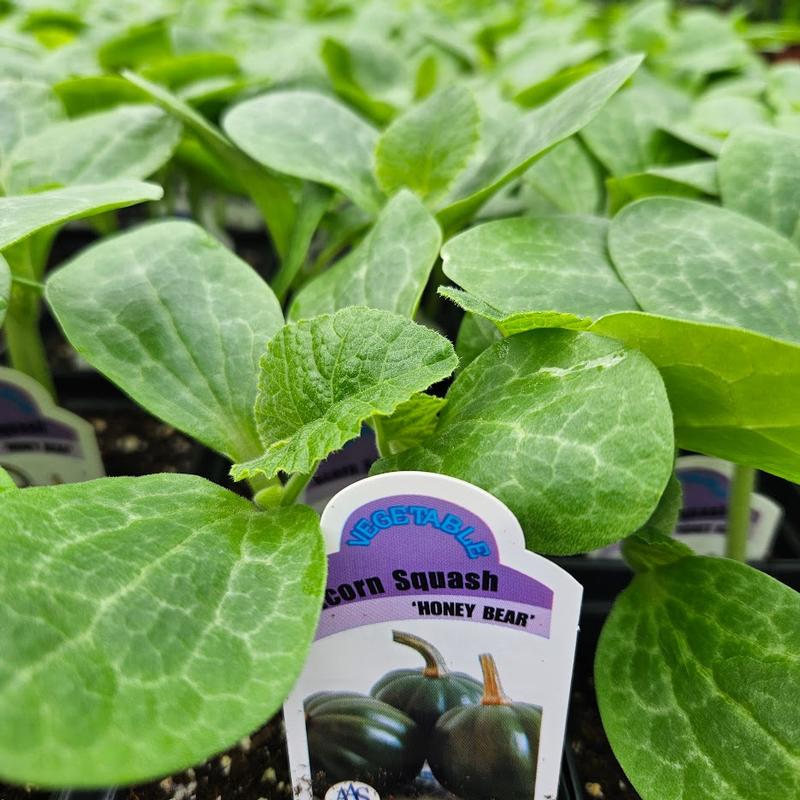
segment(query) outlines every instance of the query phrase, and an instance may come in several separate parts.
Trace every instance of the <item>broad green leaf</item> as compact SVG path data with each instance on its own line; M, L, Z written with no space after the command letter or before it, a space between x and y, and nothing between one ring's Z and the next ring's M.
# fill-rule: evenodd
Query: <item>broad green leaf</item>
M47 300L68 338L79 353L149 411L233 460L250 458L261 451L253 413L260 355L266 342L284 324L279 304L267 284L245 263L192 222L166 221L149 224L91 247L51 276L47 284Z
M310 282L300 291L290 309L289 320L305 319L355 305L384 309L409 317L414 315L431 270L438 256L441 240L441 232L435 220L418 199L407 190L403 190L392 198L380 213L373 227L359 245L335 265Z
M800 63L785 61L773 65L768 72L767 81L768 85L767 98L774 109L781 112L790 112L800 110Z
M755 569L727 559L692 557L638 575L617 601L600 638L595 665L595 680L603 725L621 765L643 800L695 800L725 797L740 800L770 800L800 796L800 707L796 702L800 686L800 594Z
M9 194L18 194L59 185L95 183L124 178L140 179L148 177L168 161L180 137L180 125L158 109L147 105L129 105L52 124L21 140L11 153L5 165L3 182Z
M800 483L800 346L744 330L643 314L627 312L607 316L593 324L592 331L612 337L641 350L659 368L665 383L673 412L678 446L752 466Z
M238 480L260 473L271 477L280 472L309 474L320 460L360 434L362 422L375 415L390 415L404 401L450 374L458 363L451 344L436 332L387 311L357 307L349 307L335 313L285 326L269 343L262 359L255 413L258 429L264 448L264 454L248 463L234 465L232 475Z
M2 326L8 305L11 289L11 272L8 264L2 256L0 256L0 327Z
M760 101L746 97L719 95L697 100L687 123L700 132L719 137L723 137L743 126L764 125L770 124L770 117L765 107Z
M261 212L279 255L284 259L288 253L292 233L296 220L295 205L286 182L275 176L242 152L223 133L183 100L164 88L130 71L123 71L123 77L134 86L146 93L148 97L189 130L212 156L221 162L221 167L230 171L246 189Z
M110 181L106 183L78 185L39 193L6 197L0 197L0 251L47 227L111 210L143 202L159 200L163 194L161 187L153 184L130 180L126 181Z
M573 85L544 105L525 114L517 124L511 126L482 163L457 184L452 193L452 202L440 212L440 220L447 227L453 227L468 219L497 191L524 172L538 157L557 144L577 132L593 119L608 100L636 70L641 62L641 56L632 56L620 60Z
M670 159L675 147L659 128L671 120L685 116L689 110L689 101L683 94L668 86L653 82L642 86L634 86L615 95L600 112L581 132L581 137L598 160L616 177L643 171L652 166Z
M444 273L467 291L509 316L521 312L560 312L582 317L598 317L611 312L637 308L635 301L617 276L609 261L606 246L608 222L599 218L555 216L538 218L517 218L494 221L473 227L447 242L442 251Z
M34 134L44 127L63 117L63 110L50 86L36 81L28 80L0 80L0 165L4 164L15 145L21 140Z
M726 17L712 9L688 9L681 12L676 30L669 37L666 48L655 54L657 64L676 73L693 73L700 76L737 69L745 65L749 54L747 43L736 33L731 17Z
M800 244L800 199L797 194L800 183L800 135L762 128L744 128L731 135L725 143L719 161L719 172L723 203L726 207L752 217Z
M642 309L652 313L698 321L746 328L779 338L800 341L800 252L783 237L757 222L734 212L711 205L678 198L653 198L639 201L626 207L612 222L609 237L609 249L616 268Z
M516 98L521 95L525 98L526 90L540 85L563 70L578 66L601 53L604 47L597 41L587 40L575 42L563 42L542 40L536 42L534 46L521 48L513 57L498 65L498 79Z
M525 174L524 182L542 194L562 213L588 215L597 213L601 208L603 192L598 170L594 162L575 137L571 137L552 149L536 162Z
M471 312L466 312L459 327L455 345L456 353L459 359L459 369L464 369L485 350L501 338L502 334L497 326L492 321Z
M646 197L661 196L675 196L691 198L700 198L704 195L715 196L719 194L716 162L709 160L702 160L680 165L651 168L644 172L606 180L609 212L615 214L623 207L632 201Z
M661 128L673 138L690 146L703 153L716 157L720 155L723 144L723 138L698 129L688 122L684 121L664 123Z
M387 40L376 37L351 38L346 42L327 37L319 51L334 90L352 106L379 123L386 123L394 117L398 109L410 101L410 77L407 63L396 50L387 45Z
M478 142L480 121L478 107L472 93L463 84L453 84L431 96L396 119L383 133L378 141L376 151L376 174L382 189L391 196L400 187L408 187L425 200L440 197L465 167Z
M7 781L51 787L98 787L142 781L185 769L234 744L277 710L300 671L314 632L324 589L325 560L317 515L304 506L262 512L248 501L196 476L163 474L3 492L0 496L2 563L0 567L0 695L0 776Z
M223 127L230 138L255 160L275 171L325 184L337 189L367 211L376 212L382 203L382 197L372 172L372 160L379 132L339 102L319 93L298 90L273 92L241 103L228 112L223 121Z
M648 170L647 174L691 187L702 193L714 196L720 193L717 170L717 162L710 160L697 160L689 162L667 166L654 167Z
M671 415L664 386L656 369L643 355L616 342L582 332L558 330L537 330L511 337L493 345L462 372L451 387L435 433L419 447L379 461L375 472L410 469L444 473L475 483L505 502L521 522L529 548L543 553L566 554L584 552L613 542L639 529L651 515L673 470L674 448Z
M173 54L173 45L166 17L131 26L125 31L104 42L97 52L98 59L104 70L110 72L126 68L135 68L141 64L151 63L170 58Z
M67 78L53 85L53 90L60 100L69 116L74 117L93 112L105 110L121 104L148 103L148 98L146 94L118 75L93 75Z
M505 337L539 328L557 328L580 329L588 328L592 323L591 318L578 316L568 312L546 311L529 311L509 312L499 309L470 293L451 287L439 287L438 294L450 300L464 310L494 324Z
M382 455L391 455L422 444L435 430L439 415L448 401L444 398L423 393L418 393L399 405L390 417L372 417L371 424L378 434L378 441Z

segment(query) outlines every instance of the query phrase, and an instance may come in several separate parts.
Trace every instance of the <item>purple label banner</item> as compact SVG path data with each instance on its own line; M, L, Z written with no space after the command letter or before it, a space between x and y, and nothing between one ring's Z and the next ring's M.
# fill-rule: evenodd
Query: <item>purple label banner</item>
M348 628L382 621L425 617L448 618L508 626L548 637L553 597L551 589L528 575L501 562L494 534L482 519L467 509L445 500L419 495L397 495L367 503L350 514L342 529L339 551L329 555L327 588L317 639Z

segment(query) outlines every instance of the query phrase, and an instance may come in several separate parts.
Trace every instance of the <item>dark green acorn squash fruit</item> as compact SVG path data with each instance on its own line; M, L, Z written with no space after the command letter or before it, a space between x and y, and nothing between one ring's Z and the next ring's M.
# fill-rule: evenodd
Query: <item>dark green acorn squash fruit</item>
M370 694L402 711L413 719L424 733L430 733L441 716L448 710L477 703L482 695L482 684L466 673L455 673L449 671L440 652L431 643L411 634L393 631L393 640L416 650L425 658L425 667L421 669L400 669L387 673L373 687Z
M534 800L534 794L541 724L541 710L538 706L512 702L503 694L493 656L487 654L480 657L484 678L484 692L480 705L453 709L442 716L436 725L429 744L428 762L435 777L443 787L464 800Z
M421 769L425 756L423 738L414 721L397 709L372 697L352 693L336 692L320 692L307 698L305 702L306 726L312 775L315 781L327 786L341 781L354 780L365 782L379 790L396 788L411 782Z

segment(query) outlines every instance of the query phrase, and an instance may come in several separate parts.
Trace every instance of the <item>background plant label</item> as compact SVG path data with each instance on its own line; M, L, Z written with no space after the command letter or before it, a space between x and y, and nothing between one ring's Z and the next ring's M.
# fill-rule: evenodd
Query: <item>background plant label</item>
M571 576L542 556L526 551L521 526L507 507L487 492L461 480L431 473L397 472L364 479L338 492L321 515L328 556L327 589L316 637L303 673L284 707L294 794L302 800L327 797L334 786L337 800L360 800L357 787L367 785L380 797L470 800L493 796L518 800L556 800L582 589Z
M20 487L38 486L85 481L105 475L93 427L80 417L55 405L48 394L36 381L17 371L0 367L0 464Z
M339 491L351 484L368 476L371 465L379 458L374 432L368 425L363 425L360 436L348 442L340 449L331 454L320 463L305 491L304 501L321 513L329 500Z
M716 458L698 455L678 457L676 464L676 475L681 484L683 496L681 512L673 536L692 548L698 555L722 556L725 552L729 493L734 467L730 462ZM747 560L761 560L767 558L770 553L783 513L781 508L774 500L754 491L751 500L751 519L747 545ZM588 555L597 558L622 558L620 542L595 551Z

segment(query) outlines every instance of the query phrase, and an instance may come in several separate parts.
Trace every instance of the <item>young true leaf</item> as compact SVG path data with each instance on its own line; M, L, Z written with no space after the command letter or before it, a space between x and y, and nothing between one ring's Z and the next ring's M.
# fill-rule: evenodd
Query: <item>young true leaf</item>
M665 382L673 412L678 446L756 467L795 482L800 481L800 346L748 331L632 312L607 316L593 324L592 331L612 337L643 351L660 370Z
M556 216L539 218L517 218L494 221L471 228L447 242L442 251L443 269L446 275L469 292L508 315L531 311L559 311L582 317L598 317L611 312L637 308L634 299L619 279L609 261L606 246L608 223L600 218Z
M261 451L252 410L256 395L258 359L266 342L284 324L280 307L272 291L252 269L194 223L167 221L150 224L107 240L87 250L51 276L47 284L47 300L71 343L85 358L149 411L234 460L250 458Z
M435 433L419 447L379 461L374 470L418 469L448 474L477 484L504 501L520 519L529 547L540 552L562 554L582 552L611 543L638 529L651 515L671 474L674 454L671 414L664 386L656 369L642 354L592 334L559 330L539 330L511 337L493 345L460 374L450 390Z
M0 326L2 326L8 305L11 289L11 273L8 264L2 256L0 256Z
M47 227L114 209L160 199L163 194L162 188L153 184L129 180L95 184L78 185L39 193L7 197L0 197L0 251Z
M272 174L236 147L223 133L183 100L164 88L130 71L123 71L123 78L146 95L191 132L208 152L208 156L219 161L221 170L230 172L244 186L263 215L276 248L281 257L285 258L289 249L291 236L296 220L296 208L286 181Z
M422 198L431 199L441 196L466 165L478 142L480 121L478 107L470 91L461 84L453 84L436 93L395 120L383 133L378 141L376 152L376 175L384 191L390 195L401 187L408 187Z
M595 665L595 678L602 721L615 753L635 788L644 800L693 800L697 798L725 797L758 800L800 796L800 706L795 702L800 690L800 594L749 566L726 559L690 557L638 575L617 601L600 637Z
M459 368L464 369L487 348L503 337L498 327L492 321L471 312L467 312L464 317L459 328L455 345L456 353L459 358Z
M543 106L529 112L515 125L510 128L483 162L454 187L451 203L440 212L440 221L449 229L470 218L492 195L526 170L536 158L586 125L641 64L641 56L630 56L600 70L570 87Z
M18 142L63 117L63 110L49 85L35 81L27 80L1 80L0 85L0 166L4 163L12 149Z
M255 409L257 425L265 450L263 455L247 463L234 465L232 473L237 480L261 473L270 478L280 471L306 474L312 472L316 463L360 434L362 423L373 415L391 415L402 402L450 374L458 363L451 344L436 332L387 311L357 307L348 307L336 313L285 326L269 343L261 362L258 396Z
M611 256L624 282L643 309L656 314L745 328L788 340L800 341L800 251L783 237L757 222L736 213L707 204L676 198L644 199L627 207L612 221L609 239Z
M373 227L360 244L343 259L304 287L293 302L289 315L290 320L306 319L325 313L331 313L347 306L359 305L385 309L409 317L414 315L431 270L438 256L441 240L441 232L435 220L418 199L407 190L403 190L392 198L380 213Z
M725 206L762 222L800 245L800 207L798 203L797 188L800 183L800 135L762 128L744 128L731 135L724 145L719 161L719 177L723 202Z
M382 455L391 455L422 444L435 430L439 415L446 404L447 399L423 393L418 393L399 405L390 417L373 417L371 423L377 434L379 448Z
M148 105L123 106L71 120L57 122L23 139L14 149L5 164L3 182L8 194L19 194L56 185L96 183L124 178L140 179L150 176L169 159L180 137L180 125L169 118L160 110Z
M234 107L224 118L223 127L230 138L255 160L278 172L318 182L337 189L367 211L376 212L382 203L382 197L372 172L373 154L378 137L377 131L345 106L324 95L309 91L276 91L244 102Z
M575 137L571 137L552 149L536 162L525 175L524 183L534 188L543 195L561 212L571 214L596 214L602 205L602 187L598 169L590 156Z
M181 770L227 748L267 719L279 706L299 672L314 633L324 585L325 556L316 515L306 506L264 512L232 493L195 476L163 474L145 477L103 479L86 483L1 492L0 497L2 563L0 567L0 647L4 655L0 669L0 775L4 780L48 786L98 787L140 781Z

